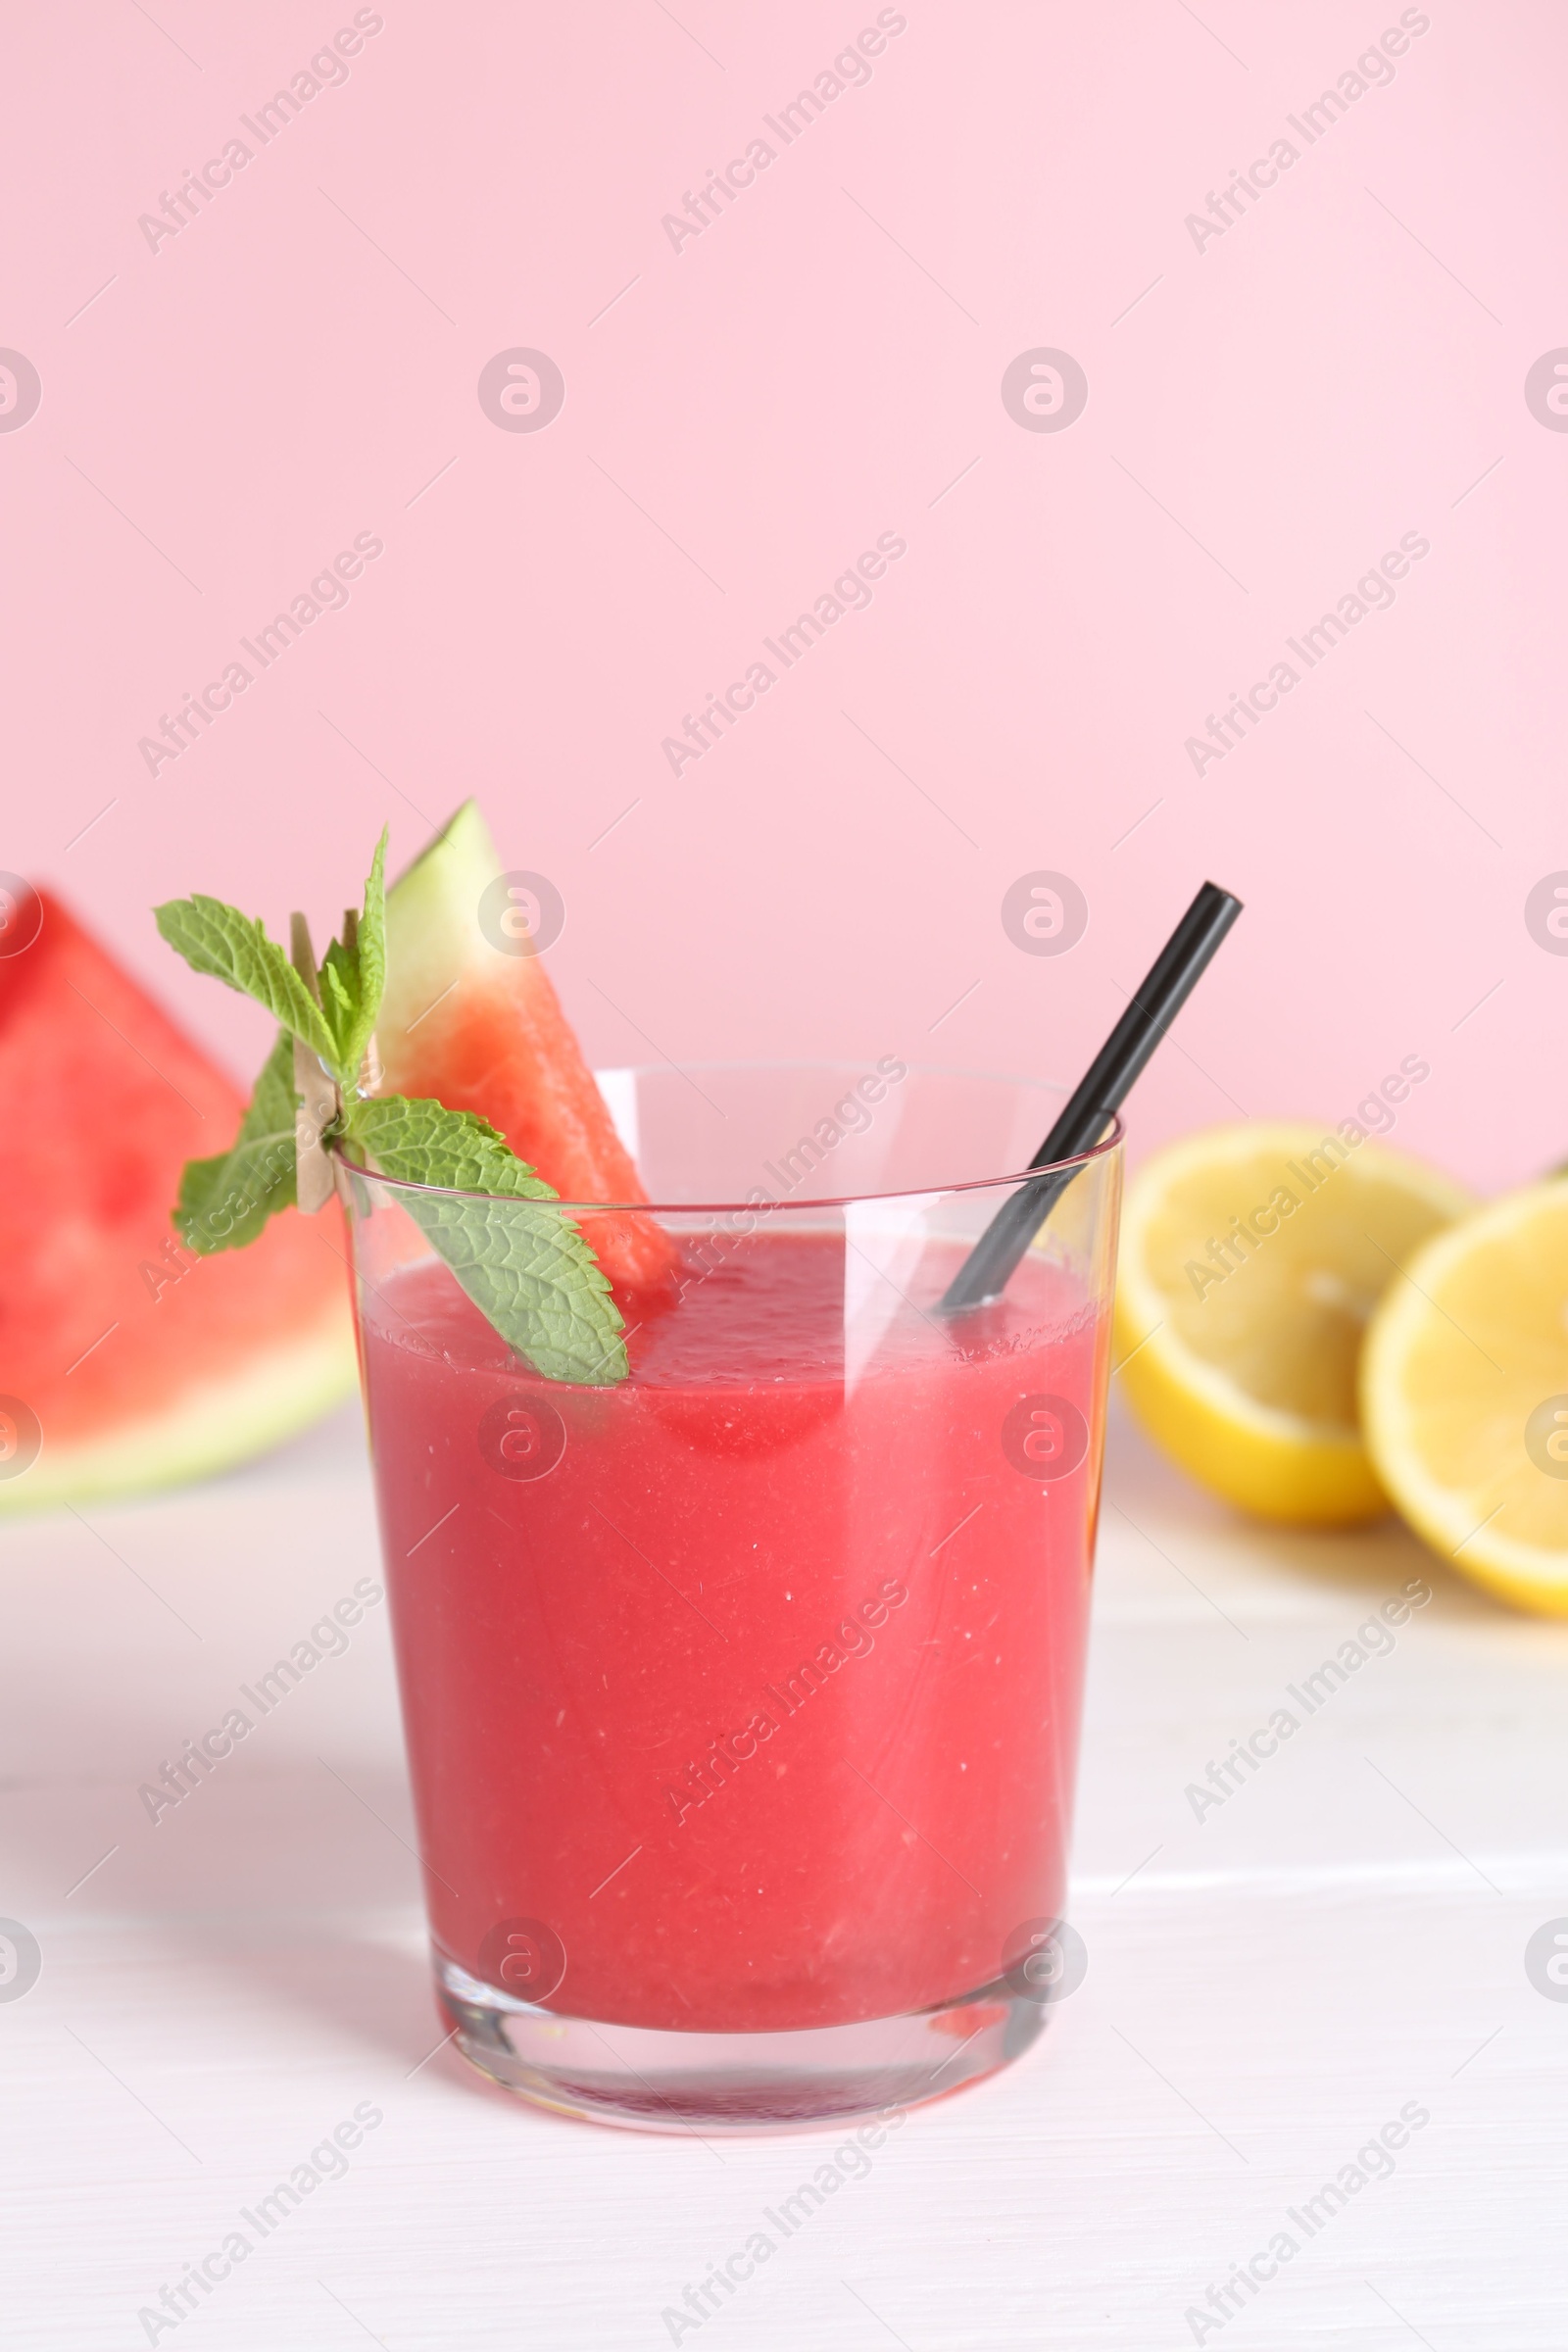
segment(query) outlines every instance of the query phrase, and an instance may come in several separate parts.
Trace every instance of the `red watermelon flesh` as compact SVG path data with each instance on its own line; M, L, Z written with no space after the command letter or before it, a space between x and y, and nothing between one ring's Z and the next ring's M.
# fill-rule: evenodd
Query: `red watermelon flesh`
M169 1218L185 1159L220 1152L232 1141L246 1099L55 899L39 893L42 922L30 945L0 959L0 1512L169 1483L239 1461L306 1424L352 1389L356 1369L341 1215L335 1206L312 1221L285 1210L250 1248L202 1259L178 1247ZM36 1457L18 1470L34 1423L42 1439Z
M376 1035L386 1091L483 1115L566 1202L641 1202L649 1198L564 1012L541 956L497 948L479 921L480 901L502 868L476 806L470 800L395 886L388 899L388 979ZM640 1306L669 1288L678 1253L670 1237L653 1216L624 1213L583 1216L580 1225L614 1290Z

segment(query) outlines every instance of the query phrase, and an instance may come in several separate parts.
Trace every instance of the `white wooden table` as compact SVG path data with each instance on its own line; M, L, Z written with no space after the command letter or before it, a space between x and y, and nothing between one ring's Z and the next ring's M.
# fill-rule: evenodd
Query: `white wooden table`
M1328 2340L1376 2352L1543 2352L1568 2344L1563 2146L1568 2005L1534 1988L1523 1956L1533 1931L1568 1911L1568 1631L1497 1611L1392 1528L1337 1542L1261 1533L1211 1507L1117 1427L1102 1550L1072 1915L1089 1947L1089 1975L1021 2067L909 2120L721 2311L678 2340L760 2352L829 2347L1298 2347ZM674 2340L662 2313L744 2241L844 2135L715 2142L634 2135L551 2119L492 2088L442 2047L425 1964L383 1606L156 1826L136 1792L378 1563L357 1414L237 1477L149 1503L15 1525L0 1547L6 1642L0 1725L0 1910L37 1936L43 1970L24 1996L1 2001L4 2342L28 2352L123 2352L150 2340L137 2313L218 2248L255 2202L362 2110L382 2121L159 2342L186 2352L449 2352L466 2347L657 2347ZM1435 1597L1244 1787L1199 1821L1184 1791L1413 1575ZM1430 2120L1311 2232L1291 2218L1408 2106ZM1254 2257L1263 2282L1225 2301L1207 2295Z

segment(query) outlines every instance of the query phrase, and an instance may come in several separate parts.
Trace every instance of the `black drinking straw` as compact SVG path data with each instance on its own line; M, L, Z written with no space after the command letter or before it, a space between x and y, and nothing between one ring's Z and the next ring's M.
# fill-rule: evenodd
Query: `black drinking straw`
M1161 953L1032 1160L1030 1167L1052 1171L1010 1195L980 1238L940 1302L940 1312L956 1313L999 1296L1054 1203L1078 1171L1054 1165L1088 1152L1099 1140L1243 908L1241 901L1208 881L1200 887Z

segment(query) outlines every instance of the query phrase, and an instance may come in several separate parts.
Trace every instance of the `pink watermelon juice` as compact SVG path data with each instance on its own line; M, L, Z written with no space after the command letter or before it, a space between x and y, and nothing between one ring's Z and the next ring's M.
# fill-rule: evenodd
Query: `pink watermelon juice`
M959 1261L959 1245L931 1242L867 1357L847 1357L845 1234L760 1231L630 1334L631 1377L606 1389L547 1384L520 1367L439 1263L413 1262L361 1287L365 1373L418 1828L438 1951L477 1979L572 2017L689 2032L759 2032L835 2025L926 2009L992 1984L1015 1956L1019 1928L1060 1916L1078 1730L1107 1344L1103 1298L1039 1253L1025 1257L1002 1301L948 1324L928 1313Z

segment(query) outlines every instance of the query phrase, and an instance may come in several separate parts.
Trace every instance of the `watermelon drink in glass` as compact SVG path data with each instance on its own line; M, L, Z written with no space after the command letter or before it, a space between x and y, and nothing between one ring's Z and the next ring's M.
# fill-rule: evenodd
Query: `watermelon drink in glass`
M1120 1129L1079 1159L998 1299L952 1315L938 1303L975 1241L1018 1184L1060 1101L1049 1087L914 1069L886 1056L873 1065L736 1065L604 1072L600 1086L650 1200L560 1202L607 1269L656 1265L656 1281L616 1283L629 1371L608 1384L543 1378L497 1334L426 1237L440 1195L338 1164L353 1239L362 1363L439 1997L466 2055L497 2081L547 2106L634 2127L754 2130L797 2126L938 2095L997 2069L1035 2040L1072 1937L1061 1928L1102 1454L1120 1169ZM538 1204L453 1195L446 1205L495 1221L539 1216Z

